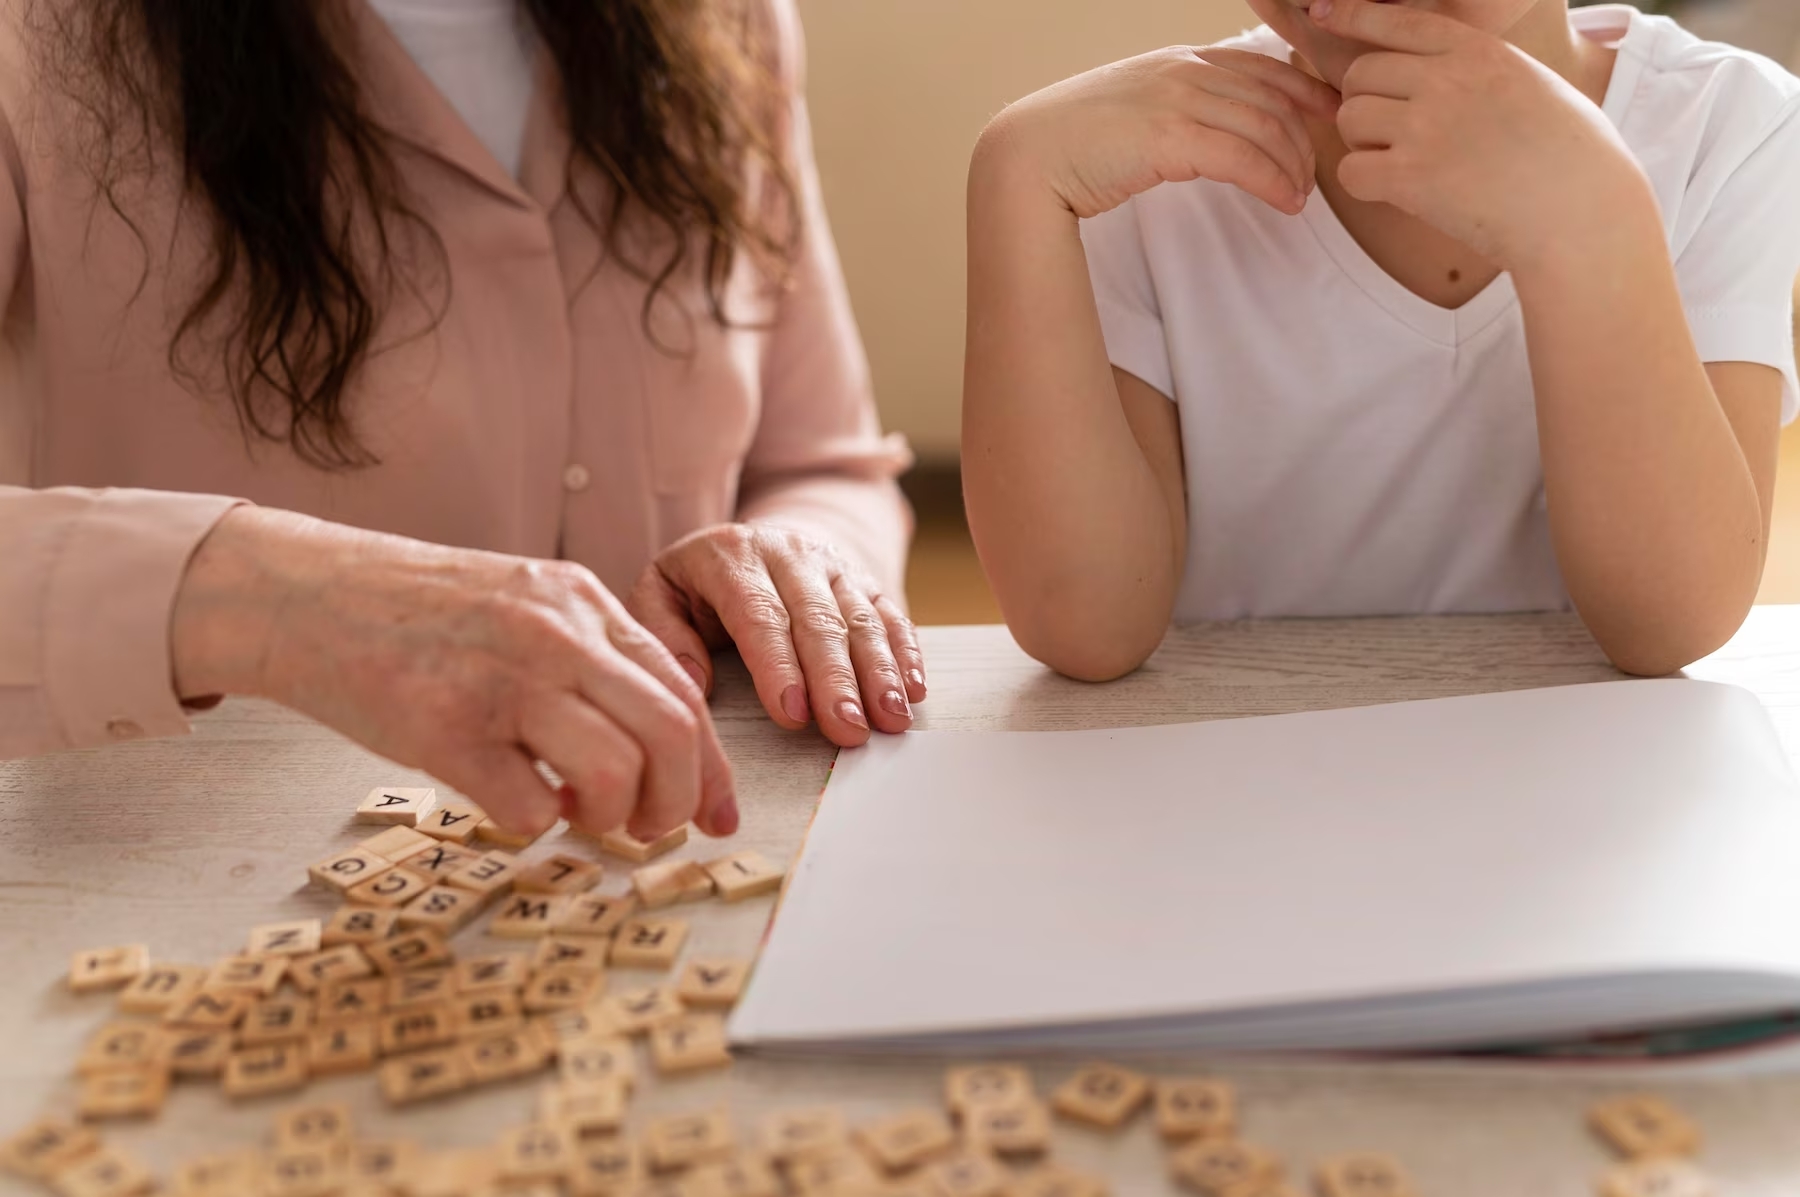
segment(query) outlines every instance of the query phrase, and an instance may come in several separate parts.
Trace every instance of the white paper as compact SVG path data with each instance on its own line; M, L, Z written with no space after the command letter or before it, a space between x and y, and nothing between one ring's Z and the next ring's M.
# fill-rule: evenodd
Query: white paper
M1361 1048L1484 1042L1800 1004L1800 793L1761 703L1743 689L1682 679L1601 684L1159 728L1055 733L913 733L842 753L751 985L730 1025L734 1042L753 1047L1139 1046Z

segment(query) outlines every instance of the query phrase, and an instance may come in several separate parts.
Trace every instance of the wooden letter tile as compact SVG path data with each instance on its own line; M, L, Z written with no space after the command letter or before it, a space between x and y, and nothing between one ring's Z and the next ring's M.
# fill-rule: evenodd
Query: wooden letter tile
M281 957L258 957L238 956L223 959L214 966L203 983L204 990L216 993L234 993L258 998L271 996L288 973L289 961Z
M959 1153L927 1166L926 1174L944 1197L1001 1197L1005 1190L1007 1175L994 1161L984 1156L967 1153Z
M518 833L507 830L491 817L484 817L477 827L474 838L479 842L501 848L519 850L526 848L538 841L546 833L530 834Z
M568 1132L561 1127L533 1124L511 1129L502 1133L499 1140L500 1171L503 1178L518 1181L556 1180L571 1170L573 1163L573 1144Z
M322 926L317 918L256 926L250 934L245 954L252 957L267 955L292 956L316 953L321 948Z
M756 1156L742 1155L727 1161L699 1166L686 1176L694 1187L704 1193L715 1193L722 1197L783 1197L785 1190L781 1178L768 1161Z
M270 998L258 1003L250 1009L238 1032L240 1046L251 1046L302 1039L309 1035L313 1022L312 1002L307 999Z
M968 1108L963 1117L964 1137L972 1149L1007 1159L1033 1158L1044 1154L1050 1147L1051 1131L1049 1111L1041 1102L1030 1100L1007 1105L978 1105Z
M288 977L302 993L313 994L328 984L357 980L369 977L374 971L369 958L361 948L353 944L343 944L311 955L293 959L288 966Z
M316 883L342 893L359 884L388 871L393 867L392 862L366 849L353 848L329 857L308 868L309 877Z
M459 1046L466 1073L473 1083L483 1084L528 1075L545 1067L548 1061L542 1043L522 1029L494 1031L469 1038Z
M889 1172L899 1172L911 1169L951 1150L956 1145L956 1133L946 1118L936 1110L920 1109L893 1116L859 1129L857 1136L865 1151Z
M232 1098L247 1098L297 1090L306 1083L308 1075L303 1044L289 1042L273 1044L236 1051L226 1061L221 1083L224 1092Z
M569 972L585 972L598 975L604 971L608 948L605 942L589 938L565 938L553 936L542 940L533 953L531 964L535 971L553 970Z
M1176 1142L1199 1138L1221 1138L1234 1136L1237 1128L1235 1091L1228 1082L1201 1078L1178 1078L1158 1081L1154 1087L1155 1119L1158 1131L1165 1140Z
M165 1036L162 1028L153 1023L136 1021L120 1021L105 1024L90 1036L77 1062L76 1073L84 1076L109 1071L146 1069L158 1066L164 1058Z
M622 924L615 937L610 959L614 967L630 968L667 969L674 964L688 935L688 924L682 920L633 918Z
M472 850L440 842L432 842L429 847L400 861L398 866L434 884L445 882L457 871L478 859L480 854Z
M313 1148L278 1149L270 1155L264 1173L262 1192L265 1197L335 1197L342 1192L345 1178L344 1157L343 1152L326 1147Z
M236 1045L235 1034L228 1030L201 1030L181 1028L170 1028L165 1031L164 1060L176 1078L216 1077L221 1073L229 1056Z
M453 1049L438 1049L412 1053L400 1058L383 1062L378 1071L379 1086L384 1097L392 1105L406 1105L459 1091L468 1085L469 1079L460 1051Z
M340 908L324 926L321 941L324 948L366 945L388 938L396 931L399 914L396 910L348 905Z
M57 1173L54 1182L59 1197L135 1197L153 1192L156 1184L154 1174L134 1157L115 1147L102 1146Z
M431 883L423 877L400 868L396 868L351 887L345 893L345 898L353 904L382 908L399 908L433 887Z
M659 1023L650 1029L651 1057L658 1072L665 1075L675 1075L728 1066L731 1062L723 1018L713 1014L695 1014Z
M1111 1190L1105 1182L1094 1177L1072 1171L1053 1165L1045 1165L1013 1180L1007 1192L1009 1197L1110 1197ZM1278 1197L1278 1193L1265 1190L1259 1197Z
M209 970L200 966L178 965L154 965L130 982L119 994L118 1009L125 1014L159 1015L165 1013L169 1008L199 991Z
M1719 1191L1708 1177L1687 1161L1669 1158L1643 1158L1614 1168L1600 1180L1599 1197L1718 1197Z
M348 1107L340 1102L298 1106L275 1116L273 1126L274 1142L277 1151L296 1150L323 1147L348 1147L356 1138Z
M563 896L514 893L502 903L487 929L490 935L501 938L536 938L548 935L567 908L570 899Z
M685 824L647 843L636 838L621 828L602 834L598 839L602 849L632 862L642 864L675 849L687 842L689 828Z
M1318 1165L1316 1171L1316 1186L1320 1197L1414 1197L1415 1192L1403 1167L1391 1156L1368 1153L1356 1153L1326 1160Z
M698 1163L728 1159L736 1148L735 1134L730 1117L723 1108L701 1112L680 1114L654 1120L646 1128L643 1138L644 1149L651 1167L659 1171L668 1171L692 1166Z
M242 994L205 992L204 990L170 1007L164 1014L163 1022L166 1026L198 1030L231 1031L245 1018L254 1000Z
M387 982L377 976L357 979L330 982L320 988L315 1013L315 1023L322 1025L345 1021L360 1021L377 1016L385 1010Z
M614 1037L563 1043L560 1048L559 1074L565 1085L585 1087L600 1084L618 1084L629 1090L634 1085L636 1074L635 1059L631 1043L626 1038Z
M437 801L435 789L399 787L388 789L379 788L372 791L359 805L356 812L357 822L401 825L411 828L433 811Z
M410 827L397 825L361 841L359 847L394 864L426 850L438 842Z
M542 1091L539 1116L542 1122L570 1127L579 1137L616 1132L624 1122L628 1098L628 1088L622 1080L591 1083L561 1082Z
M384 1016L378 1021L380 1046L383 1055L392 1055L429 1048L441 1047L453 1042L456 1036L454 1021L449 1005L410 1007Z
M785 877L785 871L754 850L746 850L707 862L704 867L715 883L719 893L726 902L735 902L778 891Z
M316 1028L311 1032L306 1045L306 1058L309 1074L316 1076L334 1075L365 1070L373 1066L379 1053L379 1034L377 1022L371 1019L339 1022Z
M30 1124L0 1144L0 1169L27 1179L47 1179L80 1158L98 1149L101 1140L92 1129L62 1118L44 1117Z
M1648 1157L1686 1156L1694 1154L1700 1146L1700 1132L1692 1122L1662 1099L1651 1095L1630 1095L1603 1102L1589 1111L1589 1123L1596 1135L1621 1156L1630 1159Z
M676 985L676 993L687 1006L700 1008L725 1009L735 1005L748 979L752 962L745 960L707 959L690 961L682 971Z
M457 1039L494 1032L521 1030L525 1022L524 1013L517 996L507 991L490 991L460 996L451 1003L453 1028Z
M516 857L507 852L497 850L488 852L452 873L447 880L448 885L486 897L499 893L511 885L522 870Z
M602 1004L602 1009L623 1035L645 1034L654 1027L685 1015L685 1008L671 989L664 985L612 994Z
M850 1135L848 1124L842 1112L834 1108L822 1107L778 1111L768 1116L761 1126L761 1139L765 1152L776 1162L783 1163L810 1155L841 1151L849 1145Z
M878 1176L868 1160L845 1143L835 1147L816 1151L788 1160L784 1168L795 1191L808 1197L829 1197L842 1193L872 1193L877 1191Z
M1081 1068L1053 1092L1050 1102L1058 1114L1105 1130L1120 1127L1141 1108L1150 1096L1150 1081L1140 1074L1110 1065L1095 1064Z
M360 1183L371 1187L377 1192L391 1193L406 1188L420 1154L417 1144L406 1140L364 1141L353 1143L348 1154L347 1171L353 1185ZM361 1197L361 1189L351 1190Z
M447 937L453 935L475 917L486 900L482 895L447 885L439 885L427 889L404 907L400 915L400 927L405 930L424 928L432 929Z
M577 936L610 938L635 913L638 904L634 894L614 897L586 893L567 897L567 905L553 927L557 933Z
M700 901L712 897L714 887L711 875L695 861L685 860L653 863L631 871L631 884L644 908L656 908L682 902Z
M465 802L454 801L440 804L416 823L417 829L422 833L437 839L461 845L465 845L471 842L479 825L486 816L479 808Z
M535 1014L556 1012L587 1007L604 993L605 979L601 973L585 969L552 969L537 973L524 989L521 1000L526 1012Z
M946 1074L945 1088L946 1104L953 1113L959 1115L973 1106L985 1104L1013 1104L1036 1097L1031 1077L1024 1067L1013 1065L987 1064L952 1068Z
M521 869L513 879L514 891L522 893L574 894L589 891L603 879L604 871L600 864L567 854L558 853Z
M531 969L528 957L519 953L501 953L492 955L465 958L457 962L452 970L457 994L468 995L489 992L517 992L530 978Z
M184 1162L176 1169L173 1188L177 1197L239 1197L246 1193L261 1193L266 1165L261 1153L254 1150L239 1150L205 1156Z
M161 1065L95 1073L82 1077L79 1098L80 1115L87 1120L152 1117L160 1112L167 1099L170 1083L169 1070Z
M144 944L94 949L78 952L72 957L67 982L70 989L77 993L86 993L123 987L150 968L149 950Z
M451 961L451 953L443 936L427 929L419 929L373 945L366 949L366 953L376 968L389 975L446 964Z
M570 1177L573 1197L634 1197L639 1193L643 1175L643 1166L636 1145L627 1138L601 1137L577 1141L575 1158Z
M451 968L434 968L402 972L388 980L387 1003L390 1011L445 1002L456 996L458 992Z
M543 1016L536 1020L552 1044L557 1046L599 1038L612 1038L623 1034L604 1002L586 1009L565 1011Z
M1242 1141L1225 1139L1203 1139L1186 1146L1169 1157L1170 1170L1175 1180L1184 1187L1204 1197L1235 1197L1247 1191L1258 1191L1258 1186L1271 1186L1281 1178L1282 1170L1279 1160L1265 1149Z

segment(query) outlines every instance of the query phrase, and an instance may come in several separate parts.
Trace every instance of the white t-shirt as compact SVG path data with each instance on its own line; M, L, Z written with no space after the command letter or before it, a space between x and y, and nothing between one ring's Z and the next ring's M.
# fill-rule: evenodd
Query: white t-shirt
M1504 276L1461 309L1442 309L1408 291L1362 251L1317 191L1299 217L1284 216L1227 185L1202 181L1162 185L1081 228L1110 360L1178 402L1186 461L1190 531L1176 620L1559 609L1569 605L1549 534L1522 317L1511 280ZM1792 290L1800 260L1800 82L1761 56L1697 40L1670 21L1614 5L1573 10L1583 34L1619 46L1604 110L1650 175L1662 209L1688 317L1704 361L1748 361L1779 368L1785 377L1784 422L1800 404L1792 336ZM1265 27L1237 43L1284 60L1291 51Z
M534 36L517 0L369 0L416 63L506 170L517 178L520 166L525 123L534 88Z

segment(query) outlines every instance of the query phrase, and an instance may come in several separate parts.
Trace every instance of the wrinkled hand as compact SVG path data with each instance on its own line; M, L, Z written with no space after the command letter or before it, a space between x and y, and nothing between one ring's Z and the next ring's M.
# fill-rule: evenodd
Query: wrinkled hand
M580 828L595 833L623 825L641 837L653 837L692 818L708 834L731 834L739 822L729 769L699 689L669 654L584 567L437 546L267 510L242 508L228 515L195 553L177 598L172 635L177 692L187 697L226 693L267 696L319 720L394 761L426 770L471 798L508 830L537 835L564 813ZM534 767L541 760L565 783L554 792Z
M1299 212L1315 185L1315 150L1304 120L1306 113L1327 119L1336 112L1337 92L1300 70L1266 56L1228 48L1173 47L1115 63L1063 81L1009 106L984 133L978 166L998 153L1003 161L1022 163L1077 217L1088 218L1110 210L1164 182L1186 182L1201 178L1234 185L1288 215Z
M1469 246L1503 268L1515 271L1580 237L1570 224L1586 212L1603 219L1631 188L1644 191L1643 173L1603 113L1573 85L1500 38L1438 13L1366 0L1313 3L1312 19L1323 31L1377 48L1355 59L1344 75L1338 129L1351 152L1340 165L1339 178L1352 197L1397 206Z
M911 703L925 699L924 665L913 626L894 599L832 549L797 532L769 526L726 524L696 532L666 549L644 573L627 600L628 611L655 635L707 692L711 687L710 650L735 644L750 671L765 709L779 725L798 730L815 717L827 738L843 747L865 743L872 729L898 734L912 725Z

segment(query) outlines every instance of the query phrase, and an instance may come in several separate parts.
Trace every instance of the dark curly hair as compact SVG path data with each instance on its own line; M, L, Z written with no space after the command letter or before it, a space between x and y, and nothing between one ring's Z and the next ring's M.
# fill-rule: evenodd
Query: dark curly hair
M369 119L354 71L345 59L351 0L33 0L42 73L73 95L95 134L86 148L101 196L129 224L131 206L122 186L167 150L177 155L186 195L210 216L210 263L171 340L170 359L180 377L197 378L196 360L222 368L246 440L281 443L321 469L373 465L346 412L346 394L376 335L385 303L399 287L440 292L428 306L441 315L450 280L441 278L443 243L410 205L390 155L390 134ZM569 200L600 235L609 258L648 284L643 322L672 278L698 267L712 320L730 324L724 297L738 254L747 253L779 284L796 254L800 233L796 186L778 148L789 98L780 73L769 0L518 0L557 64L571 143Z

